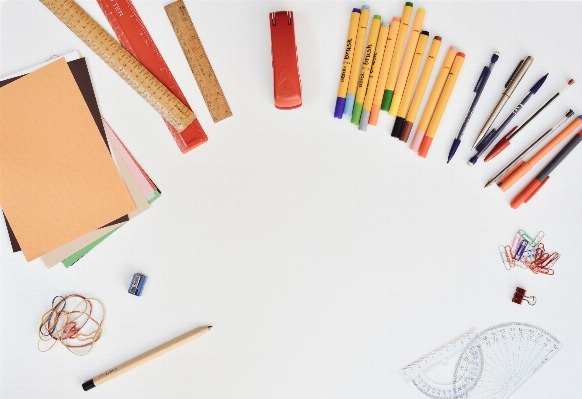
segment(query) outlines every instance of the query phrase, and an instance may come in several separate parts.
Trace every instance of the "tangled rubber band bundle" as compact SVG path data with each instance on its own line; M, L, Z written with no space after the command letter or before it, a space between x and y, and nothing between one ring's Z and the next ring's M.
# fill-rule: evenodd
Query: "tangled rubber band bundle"
M101 302L93 298L86 298L77 294L73 294L66 296L54 296L51 309L47 310L42 317L39 329L39 338L38 347L41 352L46 352L59 342L71 352L79 356L88 355L94 344L102 337L102 327L105 316L105 308Z
M530 270L536 274L554 275L553 266L561 256L556 252L551 253L546 252L544 244L541 241L544 236L544 232L539 232L534 239L522 230L519 230L515 236L512 245L500 246L499 251L504 265L508 271L517 266Z

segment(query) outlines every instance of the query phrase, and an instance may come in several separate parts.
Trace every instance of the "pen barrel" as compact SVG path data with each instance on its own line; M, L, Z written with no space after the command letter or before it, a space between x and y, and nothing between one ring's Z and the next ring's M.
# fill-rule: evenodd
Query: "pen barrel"
M503 180L502 184L500 185L500 189L504 192L510 188L520 179L532 168L529 163L523 162L518 166L509 174Z
M94 385L97 386L110 380L147 362L172 350L201 336L208 331L209 327L205 326L203 327L199 327L175 338L144 353L129 360L97 376L92 379Z
M516 70L508 82L504 95L510 97L513 93L525 75L529 68L532 64L534 60L532 56L527 56L523 62Z
M475 95L471 103L467 112L464 120L461 126L457 135L458 140L459 138L460 140L470 120L487 82L491 73L492 69L485 66L475 88Z
M360 11L353 10L351 14L347 37L341 74L340 77L340 82L337 96L345 98L347 92L349 79L352 66L358 63L353 59L356 39L358 32L358 24L360 15Z
M536 178L541 181L551 174L551 173L571 152L579 145L582 140L582 130L577 134L572 137L572 138L548 164L537 176Z
M507 95L503 94L491 112L488 118L482 127L473 145L473 149L480 143L484 136L489 130L495 121L501 111L509 99Z
M582 124L582 114L576 118L566 127L559 133L553 138L528 161L532 166L536 164L544 157L573 131Z

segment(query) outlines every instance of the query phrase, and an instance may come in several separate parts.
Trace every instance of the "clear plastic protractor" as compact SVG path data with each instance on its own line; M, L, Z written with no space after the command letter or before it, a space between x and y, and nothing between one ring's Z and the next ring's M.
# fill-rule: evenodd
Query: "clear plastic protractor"
M562 345L553 335L538 327L528 324L515 322L494 326L480 333L480 340L478 345L482 354L483 362L483 371L475 387L464 395L462 399L505 399L509 397L553 356L561 349ZM465 378L464 355L458 360L454 378L455 383L461 383Z
M413 381L416 387L423 393L429 397L435 399L455 399L463 397L475 387L481 375L483 367L483 359L481 351L476 341L473 341L467 348L458 360L455 370L453 383L449 385L437 383L433 381L424 373L420 373Z

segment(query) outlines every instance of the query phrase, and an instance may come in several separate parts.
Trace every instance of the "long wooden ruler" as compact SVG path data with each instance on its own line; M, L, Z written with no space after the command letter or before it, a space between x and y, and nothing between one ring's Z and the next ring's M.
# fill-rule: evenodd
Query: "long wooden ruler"
M184 3L182 0L179 0L165 6L165 10L189 65L215 124L216 123L233 115L232 113L217 78L204 49Z
M129 52L171 92L190 109L191 109L182 91L176 81L134 6L131 0L97 0L108 21L112 27L121 45ZM180 133L173 128L170 124L166 123L180 150L185 153L209 140L197 119Z
M182 131L196 119L195 115L157 79L80 7L72 0L40 0L48 9L90 48L127 83L139 94L167 121L178 131Z

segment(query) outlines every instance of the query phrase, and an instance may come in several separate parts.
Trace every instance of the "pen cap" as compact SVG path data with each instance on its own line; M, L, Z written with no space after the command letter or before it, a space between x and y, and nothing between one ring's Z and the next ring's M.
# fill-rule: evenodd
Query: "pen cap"
M400 135L400 140L404 142L407 142L409 138L411 131L413 127L413 123L409 121L406 121L403 126Z
M506 85L506 90L505 88L504 94L510 97L515 90L530 67L534 60L532 56L527 56L514 72L508 81Z
M522 204L529 201L541 187L541 186L547 182L548 177L542 183L535 178L512 200L510 204L513 209L516 209Z

